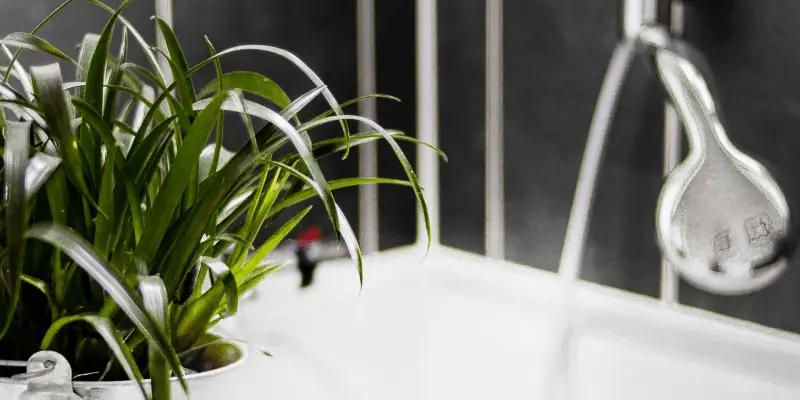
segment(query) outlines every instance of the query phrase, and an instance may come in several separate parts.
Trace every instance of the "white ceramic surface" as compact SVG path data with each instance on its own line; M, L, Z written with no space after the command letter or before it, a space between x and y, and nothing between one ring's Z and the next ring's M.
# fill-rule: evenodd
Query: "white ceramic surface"
M291 270L276 273L263 284L257 295L242 305L240 316L226 327L238 335L267 346L276 356L266 362L259 380L271 398L316 400L539 399L543 397L555 319L556 278L554 274L438 247L422 265L420 249L400 249L368 258L363 293L359 296L356 274L346 261L321 265L314 286L304 291L297 290L298 275ZM698 400L800 399L800 340L795 336L681 307L665 307L656 300L580 282L575 293L574 323L568 344L566 379L570 399L667 399Z

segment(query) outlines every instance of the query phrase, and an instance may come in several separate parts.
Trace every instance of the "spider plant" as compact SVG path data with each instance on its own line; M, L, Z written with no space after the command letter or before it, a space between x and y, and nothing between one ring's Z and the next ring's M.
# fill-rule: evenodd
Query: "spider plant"
M308 213L311 206L294 207L316 197L351 255L359 281L363 283L362 256L353 230L337 204L332 190L367 184L405 185L413 191L430 227L421 186L397 141L421 143L398 132L389 132L370 120L342 112L360 98L340 104L311 68L289 52L266 45L243 45L217 52L207 37L208 58L190 67L171 28L163 20L154 20L166 41L166 51L155 50L121 14L131 0L114 9L96 0L83 0L108 12L110 17L100 34L86 34L74 59L35 33L74 0L67 0L31 33L11 33L0 40L0 50L9 58L8 67L0 70L0 128L2 132L3 200L0 209L0 254L2 265L0 296L0 359L25 359L40 349L52 349L65 355L82 380L132 379L138 383L144 397L169 398L169 377L177 377L186 390L183 378L188 357L216 343L207 333L219 322L237 312L238 299L279 267L263 261ZM340 153L345 158L354 146L380 140L390 144L408 179L360 178L326 180L317 160ZM223 72L221 63L226 55L241 52L265 53L287 59L308 76L313 89L293 100L271 79L253 71ZM20 51L39 51L55 58L53 64L25 67L16 60ZM235 152L221 146L225 128L248 132L249 141ZM314 139L314 130L330 123L342 128L342 137L324 140ZM306 120L299 114L312 101L326 102L330 111ZM216 80L196 87L192 76L203 67L215 69ZM149 64L143 66L128 59L129 45L142 49ZM348 120L373 127L373 132L350 133ZM242 124L222 126L225 112L240 114ZM75 65L76 77L65 80L60 68L65 64ZM257 244L256 235L265 229L271 236ZM159 56L168 62L169 71L161 70ZM152 388L146 389L142 379L150 377Z

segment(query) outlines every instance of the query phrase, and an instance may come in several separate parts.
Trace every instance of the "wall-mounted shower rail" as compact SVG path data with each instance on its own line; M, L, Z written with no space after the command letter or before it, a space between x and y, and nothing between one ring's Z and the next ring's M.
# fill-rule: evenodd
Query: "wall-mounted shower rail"
M664 125L664 175L667 176L679 163L681 155L682 127L675 109L670 102L666 100L665 104ZM678 296L679 278L674 266L662 257L661 266L661 274L660 297L665 304L674 304L679 301ZM672 0L669 9L669 27L672 34L679 37L683 34L684 17L683 0Z
M417 96L417 138L438 147L438 65L437 58L438 47L437 22L437 0L416 0L416 48ZM420 182L425 190L431 224L431 242L435 245L440 244L440 206L439 161L435 153L427 150L422 146L417 146L417 170ZM427 243L427 236L421 211L418 211L417 236L417 243Z
M168 54L166 42L159 28L156 28L156 45L163 52L158 55L159 67L163 76L166 85L170 85L172 82L172 76L169 62L163 54ZM165 21L170 27L174 27L173 9L172 0L155 0L155 15Z
M485 117L486 121L485 144L485 180L485 248L487 256L497 259L503 259L505 244L503 164L504 143L503 138L504 133L503 82L503 0L486 0L486 41L485 45L486 93Z
M375 17L375 9L374 0L358 0L357 7L357 47L358 69L358 96L366 96L376 92ZM359 225L360 241L363 252L367 254L377 251L379 247L379 222L378 189L377 185L361 185L359 189ZM369 178L378 176L377 149L377 144L373 142L361 145L358 150L359 158L359 176ZM377 117L377 105L374 97L359 102L359 114L374 121ZM372 129L362 123L362 130L366 132Z

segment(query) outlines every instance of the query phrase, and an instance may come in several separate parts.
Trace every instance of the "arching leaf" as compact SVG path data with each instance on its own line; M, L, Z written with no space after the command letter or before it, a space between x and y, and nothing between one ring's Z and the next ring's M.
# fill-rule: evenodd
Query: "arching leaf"
M137 296L125 283L122 277L102 259L88 242L70 229L47 223L40 223L30 228L26 233L26 237L43 241L49 243L58 248L67 255L79 266L113 299L116 304L136 326L149 342L153 343L166 358L170 366L178 377L184 389L188 390L182 375L180 363L174 350L164 331L145 310Z

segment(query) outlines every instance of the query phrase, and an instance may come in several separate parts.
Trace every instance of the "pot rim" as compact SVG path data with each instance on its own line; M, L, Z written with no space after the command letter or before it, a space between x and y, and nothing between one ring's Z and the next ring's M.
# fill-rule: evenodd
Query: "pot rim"
M193 381L208 379L227 373L245 363L249 357L250 353L246 346L234 341L227 343L234 346L240 351L241 356L235 361L222 367L189 375L184 375L184 380L189 384ZM126 380L122 381L72 381L73 387L84 388L105 388L131 385L135 385L135 381L131 380ZM27 386L28 380L19 380L8 377L0 377L0 386L12 385L15 386ZM150 379L143 379L142 382L145 386L150 386ZM171 376L170 383L177 383L179 378Z

